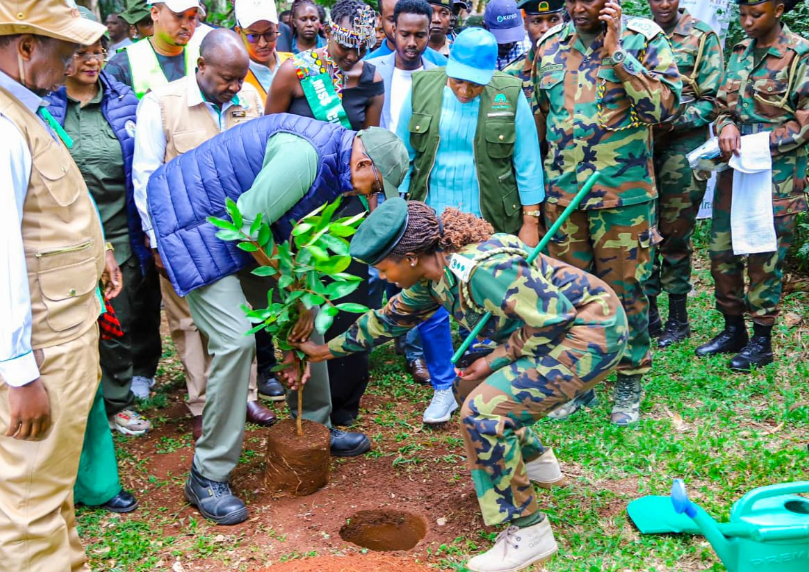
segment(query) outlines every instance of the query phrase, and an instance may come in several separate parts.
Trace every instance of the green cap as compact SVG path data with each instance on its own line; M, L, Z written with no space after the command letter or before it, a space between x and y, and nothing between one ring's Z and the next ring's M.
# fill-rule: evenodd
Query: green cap
M526 14L543 14L560 12L565 9L565 0L522 0L517 3L518 8L524 10Z
M387 257L400 241L406 231L408 222L408 203L404 199L397 197L385 201L369 215L367 219L361 224L350 245L350 256L368 265L373 265L377 264Z
M453 0L428 0L428 3L432 5L440 6L445 7L451 10L453 6Z
M118 15L131 25L134 25L148 17L151 12L147 0L126 0L126 9Z
M359 131L357 135L361 140L369 157L373 162L383 182L384 192L387 199L399 197L399 187L403 181L409 167L410 161L408 153L402 141L393 132L377 127L372 127Z

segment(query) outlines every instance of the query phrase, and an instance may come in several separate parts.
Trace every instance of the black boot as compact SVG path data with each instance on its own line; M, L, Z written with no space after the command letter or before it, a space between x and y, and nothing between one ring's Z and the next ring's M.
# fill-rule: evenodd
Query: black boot
M204 517L218 524L233 525L243 522L249 517L248 510L243 501L234 495L231 490L228 482L213 481L202 476L192 464L191 473L185 487L185 496L189 503L197 508Z
M723 353L734 353L739 351L746 346L749 340L743 316L731 316L725 315L725 327L723 331L709 342L697 348L695 352L697 356L701 357Z
M649 321L648 330L650 338L655 338L661 335L663 330L662 323L658 308L656 296L648 296L649 304Z
M753 325L754 335L747 345L736 355L730 361L729 366L733 371L750 372L753 366L761 367L771 363L774 361L773 357L771 339L771 326L766 326L754 323Z
M658 340L658 348L665 348L682 341L690 337L690 328L687 311L687 295L673 295L672 293L669 297L669 317L665 324L664 330Z

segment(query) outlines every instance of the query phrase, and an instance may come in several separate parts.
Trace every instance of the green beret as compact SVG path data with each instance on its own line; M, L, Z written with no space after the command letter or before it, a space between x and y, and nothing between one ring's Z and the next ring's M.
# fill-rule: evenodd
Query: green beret
M541 14L554 13L562 11L565 9L565 0L523 0L517 3L518 8L524 10L526 14Z
M126 9L118 15L130 25L135 25L150 16L151 11L147 2L147 0L126 0Z
M372 266L380 262L389 255L398 244L406 231L409 216L407 203L404 199L397 197L385 201L371 213L369 217L361 224L350 245L350 255L361 262Z

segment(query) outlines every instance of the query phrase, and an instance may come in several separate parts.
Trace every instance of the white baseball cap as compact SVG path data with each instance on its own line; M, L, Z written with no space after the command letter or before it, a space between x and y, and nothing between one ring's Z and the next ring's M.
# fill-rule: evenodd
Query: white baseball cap
M258 21L267 21L278 25L279 21L276 5L274 0L236 0L235 5L235 12L237 24L243 29L249 28Z
M168 9L177 14L183 13L193 8L199 9L200 5L199 0L154 0L149 3L152 4L156 4L161 3L165 4Z

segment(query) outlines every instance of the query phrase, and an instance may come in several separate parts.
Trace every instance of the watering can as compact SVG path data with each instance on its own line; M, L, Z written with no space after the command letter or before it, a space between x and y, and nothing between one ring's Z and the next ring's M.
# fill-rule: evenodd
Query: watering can
M684 483L681 479L675 479L670 498L676 513L690 518L710 543L729 572L806 572L809 568L809 500L796 494L809 492L809 481L781 484L757 488L744 495L731 509L730 523L718 523L703 510L688 499Z

